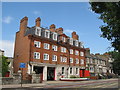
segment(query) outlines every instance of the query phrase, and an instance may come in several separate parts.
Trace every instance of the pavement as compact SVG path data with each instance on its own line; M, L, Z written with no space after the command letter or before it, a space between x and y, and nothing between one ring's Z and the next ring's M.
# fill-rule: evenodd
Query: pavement
M109 88L107 87L112 88L118 88L119 84L118 86L118 79L116 78L112 78L114 79L105 79L95 80L81 81L73 81L75 82L71 81L47 81L42 83L34 84L22 84L22 86L21 88L21 84L7 85L2 85L2 90L32 90L36 89L35 90L39 88L39 89L41 88L45 88L43 89L47 88L45 89L50 88L55 88L53 89L58 88L56 89L61 88L102 88L102 87L106 88L104 87ZM113 89L111 90L115 90L117 89Z

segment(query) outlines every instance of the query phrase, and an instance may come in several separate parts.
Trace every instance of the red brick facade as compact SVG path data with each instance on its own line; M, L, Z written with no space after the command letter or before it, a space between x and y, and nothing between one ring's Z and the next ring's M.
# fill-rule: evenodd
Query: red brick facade
M53 23L50 27L50 31L53 32L57 32L59 35L59 39L56 41L49 38L47 38L40 36L29 34L25 35L25 34L29 28L28 26L27 28L27 23L28 19L29 18L25 17L21 20L20 25L20 29L16 34L15 44L14 55L14 73L17 73L19 69L19 65L21 62L26 63L26 68L23 69L23 75L24 79L26 79L28 74L27 73L28 67L27 69L27 64L29 64L31 62L45 63L59 65L67 65L72 66L85 67L86 64L85 59L85 49L83 47L79 46L70 45L68 41L68 39L69 37L63 33L63 28L60 28L56 29L54 24ZM37 18L35 22L36 22L36 27L40 27L41 25L41 19L39 18ZM73 32L72 34L72 38L75 40L79 40L79 36L75 33L77 32ZM40 59L34 59L34 52L39 52L40 54ZM43 54L45 53L49 54L49 60L44 60L43 58ZM35 47L34 42L34 41L38 41L42 44L40 44L40 48ZM67 62L61 62L60 56L68 58L67 59ZM51 47L47 50L48 49L44 49L44 43L48 43L50 46ZM52 56L55 55L57 56L57 61L52 61ZM52 46L52 45L56 45L57 47L57 51L53 51ZM66 49L66 53L61 52L61 47L65 47ZM75 51L76 49L79 53L79 55L75 55ZM80 59L78 64L76 64L76 58ZM73 49L73 54L70 54L70 49ZM81 50L83 52L84 56L81 56L80 54ZM70 63L70 58L73 58L73 63ZM84 64L81 64L81 59L85 60L84 61ZM65 37L65 42L62 41L62 38Z

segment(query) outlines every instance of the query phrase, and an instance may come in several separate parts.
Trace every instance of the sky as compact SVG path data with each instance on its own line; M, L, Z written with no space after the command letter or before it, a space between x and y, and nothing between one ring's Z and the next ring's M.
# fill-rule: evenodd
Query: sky
M0 43L2 43L2 47L0 47L0 49L4 50L5 52L5 56L12 57L13 57L14 50L15 36L16 32L19 31L20 20L25 16L29 17L28 18L28 26L31 27L35 25L35 19L38 17L42 18L41 19L41 26L44 27L48 27L52 24L55 24L57 28L61 27L64 29L64 33L69 36L71 37L71 34L74 30L79 36L79 41L81 41L84 43L84 47L86 48L90 48L92 54L93 53L101 53L101 54L106 52L110 49L107 48L110 47L110 43L107 39L100 37L101 32L99 27L105 24L99 19L99 15L97 14L96 14L90 10L90 6L88 2L46 2L3 2L2 5L2 40L0 40Z

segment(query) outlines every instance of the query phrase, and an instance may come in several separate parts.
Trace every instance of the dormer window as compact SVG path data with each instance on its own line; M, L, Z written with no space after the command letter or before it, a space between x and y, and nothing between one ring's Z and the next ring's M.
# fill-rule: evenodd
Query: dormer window
M74 39L70 38L70 43L69 41L70 45L73 45L73 40Z
M54 32L53 35L53 40L56 40L57 42L57 33Z
M65 42L66 42L66 38L64 37L62 37L62 41Z
M77 46L78 48L79 43L77 39L75 42L75 46Z
M41 28L40 27L36 27L35 34L36 35L41 36Z
M50 31L46 30L45 31L45 37L48 38L50 37Z

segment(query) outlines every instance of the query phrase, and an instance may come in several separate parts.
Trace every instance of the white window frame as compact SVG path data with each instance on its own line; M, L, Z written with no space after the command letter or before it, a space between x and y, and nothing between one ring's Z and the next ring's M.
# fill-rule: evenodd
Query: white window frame
M73 58L70 58L70 63L73 63Z
M66 53L66 48L65 47L61 47L61 52Z
M80 56L84 56L84 52L82 50L80 53Z
M45 31L45 36L46 38L50 38L50 31L46 30ZM46 36L46 34L48 31L48 36Z
M62 57L61 55L60 60L61 58L61 62L67 62L67 57Z
M41 44L42 43L38 41L34 41L34 45L35 47L40 48ZM35 45L36 45L37 46L35 46Z
M36 35L41 36L41 28L40 27L36 27L35 34ZM38 32L38 30L39 30L39 31Z
M34 59L40 59L40 53L38 52L34 52Z
M83 59L81 59L81 64L83 65L85 63Z
M66 42L66 38L62 36L62 41L65 42Z
M52 45L52 49L53 51L57 51L57 47L58 48L56 45Z
M52 57L52 61L57 61L57 55L53 55Z
M64 57L60 56L60 61L63 62L63 58Z
M45 53L43 55L43 59L45 60L49 60L49 54ZM48 58L45 58L45 54L47 57Z
M53 35L53 40L57 41L57 33L54 32ZM55 37L55 35L56 35L56 36Z
M79 46L79 41L77 39L75 42L75 46L79 47L77 46Z
M75 50L75 55L79 55L79 51L77 50Z
M70 49L70 54L73 54L73 49Z
M71 45L73 45L73 38L68 39L70 40L69 43Z
M44 43L44 49L48 49L49 51L50 47L50 44L46 43Z
M79 64L79 60L80 59L76 58L76 64Z

